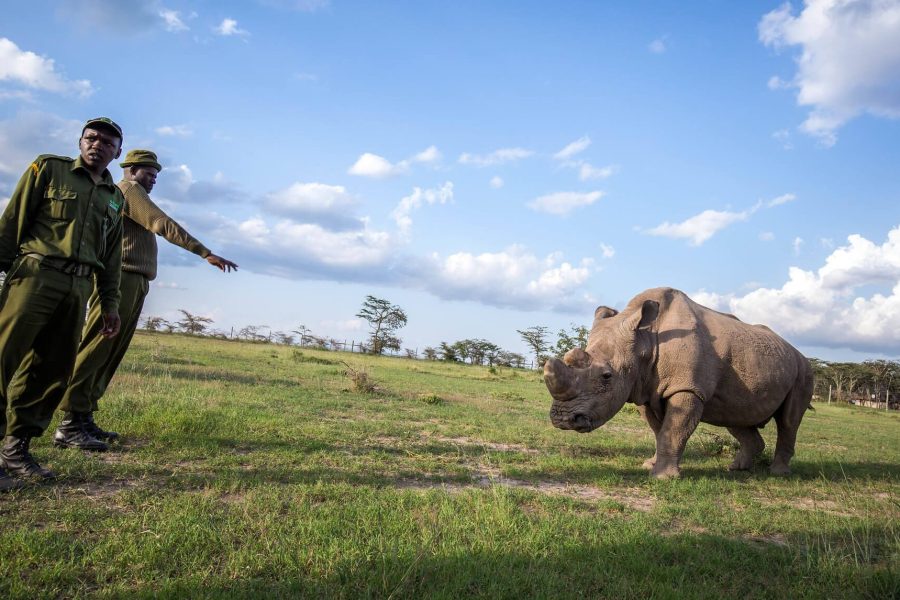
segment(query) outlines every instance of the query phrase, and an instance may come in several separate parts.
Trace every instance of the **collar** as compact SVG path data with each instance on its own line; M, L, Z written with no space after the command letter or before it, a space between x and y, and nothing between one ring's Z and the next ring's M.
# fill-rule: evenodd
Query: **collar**
M111 174L108 169L105 168L101 176L101 181L96 184L99 185L103 185L111 187L114 187L114 183ZM89 178L90 176L90 172L84 163L82 158L79 154L74 160L70 169L73 172L79 169L81 169L88 173Z

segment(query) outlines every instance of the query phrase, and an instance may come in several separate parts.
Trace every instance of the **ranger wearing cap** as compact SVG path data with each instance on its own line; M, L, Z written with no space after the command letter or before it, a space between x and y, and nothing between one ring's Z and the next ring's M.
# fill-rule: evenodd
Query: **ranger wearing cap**
M119 329L118 307L121 251L123 195L116 186L106 166L121 154L122 130L113 120L103 117L86 121L79 142L80 155L74 158L41 154L25 171L0 218L0 268L6 275L0 298L0 406L0 430L5 434L0 451L0 488L14 487L19 483L9 477L49 479L55 475L38 464L30 454L30 440L44 433L61 398L72 372L85 315L84 308L95 284L99 294L104 336L115 336Z
M89 302L88 315L73 374L59 408L66 413L54 435L54 444L63 447L73 447L88 450L102 450L119 434L104 430L96 424L93 414L98 408L98 401L104 394L133 337L149 287L149 282L157 276L157 235L205 259L210 264L225 272L237 269L238 265L213 253L151 201L149 194L162 167L153 151L134 148L119 165L124 168L123 179L118 185L125 198L122 250L121 299L119 307L122 323L121 333L112 340L103 335L102 298L99 289L95 290Z

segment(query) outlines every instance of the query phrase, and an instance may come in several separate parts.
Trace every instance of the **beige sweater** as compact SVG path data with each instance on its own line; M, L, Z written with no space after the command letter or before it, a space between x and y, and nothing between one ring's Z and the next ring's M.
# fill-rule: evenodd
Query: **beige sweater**
M145 189L136 182L124 180L117 183L125 198L122 263L122 270L142 274L150 280L156 279L157 271L157 249L156 235L160 235L171 243L205 258L212 252L188 232L153 203Z

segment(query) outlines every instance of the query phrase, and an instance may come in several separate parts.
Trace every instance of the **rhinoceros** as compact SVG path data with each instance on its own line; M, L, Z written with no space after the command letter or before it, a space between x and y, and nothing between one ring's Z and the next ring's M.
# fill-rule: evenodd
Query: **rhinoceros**
M663 479L680 476L679 466L687 441L700 421L727 428L740 444L730 470L749 470L766 445L759 431L773 417L777 425L777 442L770 470L774 474L789 474L798 428L811 400L814 379L808 360L785 340L763 325L749 325L732 316L700 305L680 291L670 288L648 289L631 300L622 312L603 306L596 309L586 349L572 349L561 360L553 358L544 364L544 380L554 400L549 414L554 427L585 433L596 429L613 417L627 402L633 402L656 436L656 454L643 464L655 477Z

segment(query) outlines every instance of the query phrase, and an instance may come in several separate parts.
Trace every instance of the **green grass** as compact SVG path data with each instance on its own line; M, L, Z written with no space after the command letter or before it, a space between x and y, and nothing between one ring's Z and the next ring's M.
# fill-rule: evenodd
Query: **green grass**
M734 447L726 431L703 425L688 444L681 481L652 481L639 465L653 453L652 435L629 405L602 429L585 436L553 429L548 420L549 397L537 372L485 368L156 334L139 333L96 417L102 426L122 432L124 440L102 455L53 449L46 435L33 444L36 457L61 475L61 481L0 496L0 598L86 597L569 598L887 598L900 596L900 418L895 414L821 404L803 420L791 478L770 477L764 467L774 445L774 426L763 431L768 447L759 466L750 473L728 473ZM352 374L364 373L375 388L357 391Z

